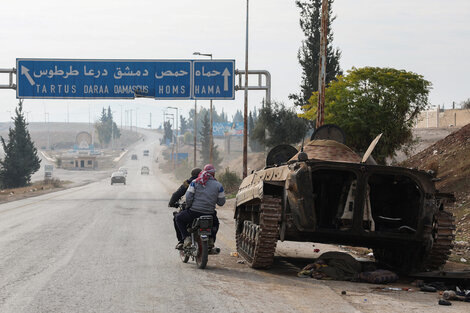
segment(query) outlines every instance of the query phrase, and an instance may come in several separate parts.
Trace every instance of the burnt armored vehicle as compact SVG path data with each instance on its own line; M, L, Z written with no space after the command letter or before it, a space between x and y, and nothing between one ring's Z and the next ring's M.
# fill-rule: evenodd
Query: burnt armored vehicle
M453 215L445 210L445 204L453 201L453 195L440 193L436 190L432 173L399 167L374 165L367 161L372 146L362 158L341 142L345 139L340 134L336 140L332 140L332 133L341 131L332 126L325 125L312 135L312 140L304 146L301 152L290 146L277 146L268 154L266 167L247 176L241 183L236 199L235 215L236 223L236 240L238 252L252 268L266 268L272 264L277 240L302 241L337 244L372 248L377 261L396 269L407 272L415 270L434 270L444 265L452 248L455 227Z

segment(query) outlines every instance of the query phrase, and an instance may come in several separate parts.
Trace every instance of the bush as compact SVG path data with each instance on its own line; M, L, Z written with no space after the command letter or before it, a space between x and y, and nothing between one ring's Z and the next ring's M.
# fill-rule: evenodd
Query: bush
M226 192L228 194L236 193L242 180L238 176L235 172L229 170L229 168L226 168L224 172L220 174L217 175L217 180L223 185Z
M57 178L52 178L50 179L45 179L44 181L44 185L51 185L55 188L59 188L63 186L63 184L61 180Z

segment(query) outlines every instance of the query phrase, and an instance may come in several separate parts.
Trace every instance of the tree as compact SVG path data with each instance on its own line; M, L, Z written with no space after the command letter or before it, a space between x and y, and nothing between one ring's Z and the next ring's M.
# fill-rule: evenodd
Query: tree
M201 148L200 153L202 166L206 165L206 164L210 163L210 121L207 112L203 118L202 127L200 131L200 136ZM219 153L217 149L218 147L212 141L213 153L213 161L212 163L216 169L219 168L223 158L220 158Z
M244 120L244 118L242 112L239 110L238 109L233 117L233 123L239 122L243 122Z
M303 1L297 0L296 4L300 11L300 26L306 38L299 49L298 54L298 59L302 69L301 93L297 94L290 94L289 98L294 100L294 104L301 106L307 104L313 92L318 91L319 60L320 54L321 13L321 8L322 0L309 0ZM336 19L332 14L332 5L335 0L329 0L328 28L327 43L326 80L327 84L335 79L336 75L343 75L339 63L341 53L338 48L333 49L332 45L333 39L333 33L331 29L331 23Z
M461 103L460 105L462 109L470 109L470 98L462 102Z
M190 126L187 119L185 118L181 115L180 116L180 128L181 134L185 134L188 129L190 128Z
M252 135L250 137L260 143L270 148L282 144L294 144L300 142L305 135L307 130L307 124L305 120L298 117L294 110L288 109L281 103L268 103L262 107L259 111L258 119L254 127Z
M165 121L164 124L164 132L163 143L166 144L166 142L173 142L173 132L170 121Z
M21 101L15 110L16 116L13 118L14 122L14 128L9 128L8 142L7 144L2 136L1 141L5 155L4 159L0 161L0 182L3 188L11 188L22 187L30 183L31 175L39 170L41 161L37 155L37 151L31 139L24 116L22 109L22 103Z
M375 149L373 155L377 163L384 164L387 157L393 157L398 149L411 147L413 143L412 128L419 113L425 109L428 103L428 95L432 84L416 73L390 68L366 67L358 69L354 68L346 75L331 83L325 94L325 123L335 123L345 131L347 145L355 150L364 152L372 141L380 132L384 134ZM316 102L317 92L310 98L310 104L303 107L304 111L303 117L314 120L316 116L317 106Z
M95 128L98 133L98 137L101 144L106 145L110 143L112 138L117 139L115 138L120 138L120 131L117 125L113 120L112 111L108 105L108 109L103 108L99 121L95 123Z
M253 115L252 112L249 113L248 122L249 145L252 152L258 152L263 151L263 146L255 139L253 137L254 130L255 126L254 126L256 121L254 117L253 116L257 117L256 116L256 110L255 110Z

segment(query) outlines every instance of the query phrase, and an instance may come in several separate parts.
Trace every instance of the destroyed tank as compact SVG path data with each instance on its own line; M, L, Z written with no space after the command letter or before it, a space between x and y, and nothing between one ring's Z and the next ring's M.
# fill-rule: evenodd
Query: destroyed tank
M234 216L236 221L236 241L238 254L253 268L267 268L272 265L276 246L278 240L335 244L372 248L376 260L384 266L403 272L436 270L442 268L449 256L453 245L455 225L453 215L444 209L455 200L452 194L440 193L435 187L434 173L400 167L376 165L370 156L378 137L362 158L344 144L344 136L338 126L326 125L319 128L312 136L312 140L304 145L300 152L288 144L273 148L268 154L265 169L253 172L243 180L237 194Z

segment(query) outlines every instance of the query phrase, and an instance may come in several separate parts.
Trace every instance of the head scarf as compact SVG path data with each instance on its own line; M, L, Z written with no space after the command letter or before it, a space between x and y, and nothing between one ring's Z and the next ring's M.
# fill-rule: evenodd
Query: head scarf
M214 174L215 176L215 169L213 165L211 164L207 164L206 166L205 164L203 171L200 172L196 180L196 183L198 183L204 186L205 186L208 180L212 178L213 179L215 179Z

